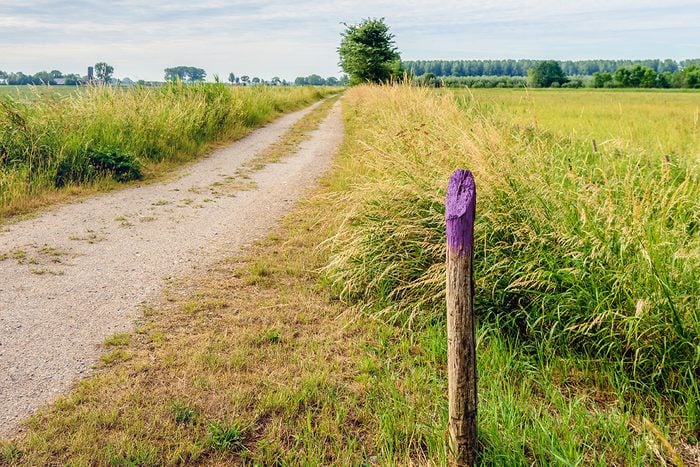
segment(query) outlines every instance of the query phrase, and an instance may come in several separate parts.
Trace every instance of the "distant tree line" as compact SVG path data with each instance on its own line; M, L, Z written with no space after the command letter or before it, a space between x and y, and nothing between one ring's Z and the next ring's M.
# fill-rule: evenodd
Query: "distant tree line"
M82 77L78 74L73 73L65 74L58 70L46 71L41 71L31 75L20 72L7 72L0 70L0 84L15 85L79 85L85 83L89 77ZM99 62L94 65L95 78L104 83L112 83L114 68L105 62Z
M312 74L305 77L297 77L294 82L295 85L330 86L347 86L348 82L348 78L345 74L339 79L335 77L324 78L316 74Z
M453 76L441 77L429 72L413 78L415 83L422 86L437 87L468 87L481 88L504 87L560 87L575 88L587 86L598 88L700 88L700 66L693 64L685 64L674 72L668 71L657 72L653 68L639 64L619 67L613 72L597 72L591 77L586 76L570 77L565 72L560 62L552 60L539 62L528 70L527 78L520 76Z
M648 66L638 64L630 67L621 67L615 70L614 73L607 72L598 72L593 75L591 86L597 88L693 88L700 89L700 66L693 64L686 66L674 72L667 71L659 72Z
M459 77L455 76L439 77L431 73L414 78L414 82L422 86L433 87L440 87L459 88L463 87L478 88L505 88L526 87L528 84L527 78L519 76L473 76Z
M540 62L529 70L527 78L520 76L475 76L461 77L455 76L439 77L432 73L427 73L419 77L414 77L414 82L420 86L437 87L472 87L476 88L509 87L523 87L527 86L538 87L583 87L583 81L579 79L570 80L564 72L559 62L551 60Z
M291 84L285 80L283 80L278 77L273 77L270 81L256 77L251 78L247 75L237 76L231 72L228 77L228 80L231 84L247 86L248 85L265 85L282 86L286 86Z
M80 84L82 79L80 75L76 74L64 74L58 70L53 70L49 72L45 71L41 71L31 75L25 74L22 72L8 72L0 71L0 80L9 85L54 85L60 82L61 84L74 85Z
M63 74L60 70L41 71L31 75L20 72L5 72L0 69L0 84L15 85L80 85L86 83L88 78L82 77L78 74ZM303 77L297 77L293 83L276 76L269 80L246 75L238 76L231 72L228 76L228 80L231 84L240 85L269 85L276 86L303 85L332 86L346 86L348 82L348 77L344 75L340 78L332 77L324 78L316 74ZM172 81L178 80L188 83L205 81L206 73L204 69L186 66L178 66L165 69L165 81ZM94 68L97 81L114 83L112 76L114 68L104 62L98 62ZM140 80L135 84L146 85L157 85L157 82L147 82ZM134 83L126 77L124 82Z
M257 77L252 78L247 75L236 76L232 71L228 76L228 80L231 84L244 86L253 85L284 86L294 85L303 86L309 85L322 86L340 86L347 85L347 77L344 76L339 79L335 77L322 78L320 75L314 74L304 77L297 77L294 82L289 82L276 76L268 80Z
M529 71L542 61L540 60L519 59L521 60L507 59L503 60L429 60L403 61L402 66L408 73L418 76L431 73L438 77L454 76L458 77L475 76L519 76L526 77ZM562 71L568 76L591 76L599 72L605 72L614 73L617 69L637 65L648 67L657 73L676 72L684 68L694 65L700 66L700 59L677 61L670 59L662 60L654 59L646 60L595 60L559 61Z

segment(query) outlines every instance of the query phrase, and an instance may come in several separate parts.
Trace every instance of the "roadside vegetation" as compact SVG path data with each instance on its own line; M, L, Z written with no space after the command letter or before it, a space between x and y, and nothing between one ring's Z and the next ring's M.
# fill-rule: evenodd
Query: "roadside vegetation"
M670 154L646 139L594 148L589 139L579 139L531 121L514 121L507 112L490 112L477 95L436 93L422 89L364 87L346 95L350 110L366 122L355 139L361 141L348 159L347 188L336 195L335 204L343 207L339 232L333 237L330 261L323 271L342 300L357 302L368 315L416 332L444 327L444 200L447 177L457 166L473 170L477 184L477 217L475 245L475 268L481 352L493 339L518 353L511 365L529 368L535 381L553 385L569 405L588 404L588 415L619 416L618 420L606 419L614 435L596 422L571 419L555 408L566 434L553 428L556 450L535 452L527 428L514 446L521 461L556 462L643 464L651 462L643 436L632 436L633 427L650 423L671 439L670 446L697 445L700 426L700 394L698 387L700 356L700 275L700 196L698 136L696 105L686 105L682 118L690 128ZM500 440L484 447L485 459L502 464L489 456L505 444L502 430L490 431L483 418L479 429ZM645 131L656 134L679 125L679 121L647 119ZM508 414L509 388L494 392L495 413ZM549 105L550 121L561 121L569 106ZM624 125L624 114L599 123L591 134L610 124ZM663 116L667 103L661 94L655 103ZM479 384L490 387L482 371ZM541 412L533 423L545 424ZM545 401L555 397L545 388ZM522 378L509 379L518 388ZM588 425L588 434L575 430ZM537 399L536 390L526 397ZM488 401L481 408L489 413Z
M232 87L221 84L186 84L176 83L157 88L136 87L129 89L101 86L88 87L67 96L45 94L33 99L18 99L8 95L0 97L0 216L17 214L76 194L111 188L118 183L152 178L173 166L196 158L217 143L239 138L282 112L301 108L333 92L325 88Z
M560 128L514 120L481 97L407 87L360 86L345 93L346 139L334 169L317 194L291 214L282 227L244 257L229 259L210 272L170 286L164 305L144 310L144 321L130 339L121 334L108 340L102 369L67 396L33 418L19 437L0 446L0 459L7 464L88 463L129 465L257 463L261 464L440 465L445 462L447 415L443 205L447 179L456 166L475 172L478 193L475 259L477 284L480 462L486 465L612 465L694 464L700 457L699 357L700 207L697 148L666 154L645 141L593 148L589 139L614 121L622 127L628 115L593 126L583 140L570 135L564 110L554 102L548 110L562 115ZM649 131L658 131L659 122L649 120ZM660 110L667 105L661 96L656 104ZM695 138L678 147L693 148Z

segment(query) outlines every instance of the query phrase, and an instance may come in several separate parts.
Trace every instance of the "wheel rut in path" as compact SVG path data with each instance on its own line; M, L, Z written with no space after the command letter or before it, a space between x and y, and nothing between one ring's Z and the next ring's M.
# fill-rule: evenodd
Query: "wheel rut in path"
M0 281L0 438L17 432L19 423L37 409L68 390L75 381L88 374L100 355L104 339L114 333L131 330L143 304L157 301L168 280L210 266L223 256L232 254L256 240L265 237L292 205L328 166L342 139L343 132L340 105L337 101L328 116L294 154L250 174L250 179L242 182L236 171L276 141L297 121L314 107L286 115L181 171L174 180L133 187L54 208L34 218L0 228Z

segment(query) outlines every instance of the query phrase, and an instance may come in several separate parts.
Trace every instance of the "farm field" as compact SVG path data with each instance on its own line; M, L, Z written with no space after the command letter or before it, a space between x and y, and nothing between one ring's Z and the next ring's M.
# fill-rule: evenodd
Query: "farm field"
M18 98L0 99L0 217L29 212L37 208L77 196L111 189L132 180L152 180L175 166L195 159L218 143L237 139L283 112L301 108L333 92L330 88L297 87L293 88L260 87L256 88L232 87L220 84L179 85L174 84L157 88L140 88L124 89L108 87L70 88L46 87L22 87ZM54 89L61 89L59 98L51 98ZM18 88L6 85L10 97Z
M82 88L74 86L24 86L2 85L0 87L0 98L7 96L19 100L29 102L42 99L46 97L66 97L80 92Z
M474 171L477 187L475 270L477 284L480 462L486 465L645 465L700 462L700 393L698 382L700 323L700 184L697 160L696 94L486 90L453 93L406 87L359 86L348 90L343 98L346 138L335 167L316 194L289 216L282 228L242 257L228 258L215 269L173 286L162 306L145 310L145 322L135 333L108 338L101 371L32 419L23 434L0 448L6 463L97 463L155 465L175 463L344 464L444 464L447 420L444 285L444 201L447 178L457 166Z
M541 89L474 89L454 91L460 99L473 97L480 105L481 111L485 113L493 112L522 126L532 126L574 139L590 141L594 139L601 150L608 148L623 150L645 150L652 153L694 157L700 160L700 91L658 90L647 91L635 90L563 90Z

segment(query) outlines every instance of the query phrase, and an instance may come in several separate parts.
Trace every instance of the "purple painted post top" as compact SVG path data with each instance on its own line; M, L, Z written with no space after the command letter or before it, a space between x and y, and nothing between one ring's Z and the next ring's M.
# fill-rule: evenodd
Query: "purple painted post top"
M476 189L473 176L470 171L462 169L456 169L450 178L447 191L445 212L447 240L448 248L459 256L463 256L471 253L473 249L473 236L476 205Z

